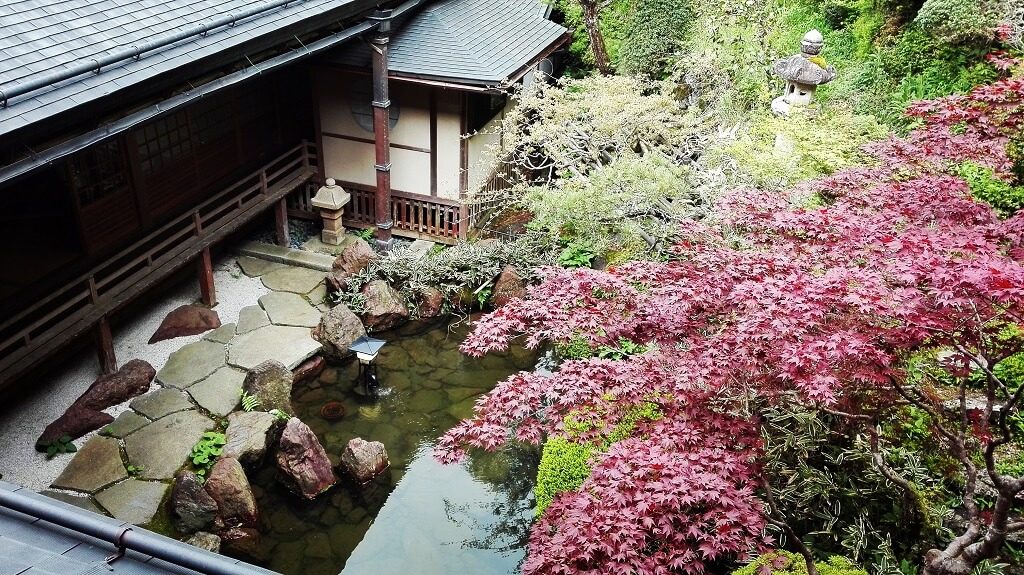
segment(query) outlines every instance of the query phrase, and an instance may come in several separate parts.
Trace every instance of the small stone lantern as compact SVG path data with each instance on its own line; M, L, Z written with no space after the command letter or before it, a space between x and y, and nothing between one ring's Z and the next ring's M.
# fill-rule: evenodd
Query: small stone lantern
M349 203L351 196L345 189L338 185L334 179L328 178L324 186L319 189L311 201L312 206L319 208L323 222L322 240L325 244L334 245L340 245L345 232L342 223L342 219L345 205Z
M807 106L814 102L814 96L817 86L828 83L835 79L836 72L833 66L827 64L820 56L824 43L824 38L818 30L810 30L801 40L801 53L778 61L774 65L774 72L783 78L786 82L784 95L773 100L771 107L777 115L788 116L792 107Z

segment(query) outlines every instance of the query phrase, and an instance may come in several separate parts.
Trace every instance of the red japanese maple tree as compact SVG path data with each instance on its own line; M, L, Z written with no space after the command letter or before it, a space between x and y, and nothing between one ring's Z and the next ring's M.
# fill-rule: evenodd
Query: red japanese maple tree
M925 573L966 575L980 560L994 556L1009 532L1024 530L1024 523L1010 519L1014 498L1024 491L1024 479L1000 475L993 464L995 451L1012 439L1006 418L1021 407L1024 386L1013 390L989 368L1024 346L1020 340L996 337L1010 324L1024 323L1024 216L1001 222L989 206L976 202L952 168L968 160L1008 175L1007 140L1024 127L1024 80L1006 79L971 93L913 105L909 112L924 122L914 133L873 145L879 165L844 171L783 195L745 190L722 197L715 221L690 224L672 262L637 262L604 271L551 269L525 300L516 300L484 318L462 346L471 356L501 349L520 336L529 347L582 339L592 346L614 345L622 338L654 346L648 352L621 360L592 359L566 362L552 375L520 373L504 381L477 403L475 415L448 432L439 443L439 458L455 461L467 446L494 449L512 440L537 443L552 435L572 435L573 440L601 444L628 423L631 434L594 458L592 474L577 491L559 495L534 528L524 573L701 573L716 561L754 552L768 543L765 522L786 525L763 499L757 407L796 393L805 403L847 418L871 433L880 416L894 404L911 404L932 414L936 432L963 467L969 527L944 549L933 549L925 559ZM987 400L981 425L963 408L950 416L928 389L910 382L904 369L910 353L937 348L948 350L947 369L957 379L962 400L970 369L985 371ZM987 475L998 493L993 513L982 513L973 502L980 474ZM876 450L876 463L888 478L912 492L912 485L890 468ZM791 195L820 196L824 208L794 208ZM660 417L633 421L638 408L656 404Z

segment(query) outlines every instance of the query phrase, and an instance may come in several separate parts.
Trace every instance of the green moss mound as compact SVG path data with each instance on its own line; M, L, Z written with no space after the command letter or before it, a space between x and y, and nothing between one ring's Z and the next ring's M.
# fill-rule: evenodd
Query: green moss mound
M582 445L560 437L551 437L544 444L541 460L539 465L535 493L537 501L536 516L541 516L557 495L564 492L578 489L591 472L589 461L593 449L589 446Z
M763 554L747 565L732 572L732 575L783 575L808 575L806 563L801 555L785 551L777 551ZM824 562L816 562L815 565L820 575L867 575L867 571L845 558L838 556L831 556Z

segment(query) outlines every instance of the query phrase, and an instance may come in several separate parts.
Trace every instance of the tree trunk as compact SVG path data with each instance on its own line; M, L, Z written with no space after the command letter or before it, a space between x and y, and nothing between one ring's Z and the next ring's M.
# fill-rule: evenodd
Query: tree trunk
M607 75L611 75L613 72L602 35L599 27L600 23L599 19L600 13L598 2L601 0L580 0L585 25L588 35L596 67L601 74Z

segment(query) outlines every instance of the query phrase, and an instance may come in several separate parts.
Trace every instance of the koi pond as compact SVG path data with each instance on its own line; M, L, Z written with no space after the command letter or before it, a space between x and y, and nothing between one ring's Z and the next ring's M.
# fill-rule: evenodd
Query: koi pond
M468 573L479 575L515 573L523 557L534 504L532 489L539 457L537 449L518 448L496 453L473 453L463 464L443 466L435 461L431 452L441 434L471 413L475 400L513 372L533 369L538 355L522 348L477 359L462 355L457 348L469 329L465 324L452 329L442 325L420 333L382 336L388 341L377 358L379 390L376 398L368 398L356 384L358 364L354 361L341 366L330 366L316 379L296 386L292 395L295 413L315 432L335 464L350 438L383 442L391 462L391 470L363 489L342 482L313 502L304 502L277 483L273 465L250 477L262 516L262 542L256 558L261 565L287 575L437 574Z

